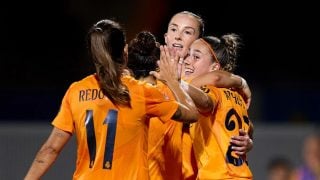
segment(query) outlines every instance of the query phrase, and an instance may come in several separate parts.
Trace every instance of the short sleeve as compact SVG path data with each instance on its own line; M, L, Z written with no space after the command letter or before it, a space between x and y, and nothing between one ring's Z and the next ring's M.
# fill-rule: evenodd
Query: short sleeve
M55 126L55 127L68 132L73 133L74 129L73 122L72 114L70 104L71 104L70 99L70 97L72 93L72 84L67 91L64 96L58 113L53 121L52 120L52 125Z
M177 101L176 101L166 93L164 93L158 89L154 87L149 87L151 88L146 88L145 92L146 98L146 110L148 115L155 116L159 117L161 121L165 122L171 119L174 114L177 110L179 105Z

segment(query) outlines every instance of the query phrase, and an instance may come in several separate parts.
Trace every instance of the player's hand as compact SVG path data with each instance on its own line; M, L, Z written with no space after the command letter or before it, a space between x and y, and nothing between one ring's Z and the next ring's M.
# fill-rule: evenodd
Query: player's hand
M231 144L233 144L232 149L236 154L240 156L244 155L248 152L253 148L253 142L251 138L249 136L244 130L240 129L240 134L239 136L235 136L231 137L231 141L230 139Z
M150 74L157 78L159 80L165 83L166 83L169 81L175 80L179 81L181 77L179 73L178 72L178 56L173 57L170 55L170 51L167 46L160 46L160 60L158 61L158 65L160 70L159 72L151 71Z

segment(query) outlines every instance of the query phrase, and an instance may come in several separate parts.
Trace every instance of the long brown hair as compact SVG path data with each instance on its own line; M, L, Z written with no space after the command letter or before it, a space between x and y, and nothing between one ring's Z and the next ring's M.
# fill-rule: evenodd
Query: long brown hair
M89 31L87 39L88 46L89 52L95 65L99 84L102 91L115 105L123 105L130 106L130 100L129 91L127 87L122 83L121 78L123 70L126 64L126 55L124 51L124 48L126 44L125 34L119 23L108 19L100 21L93 25Z

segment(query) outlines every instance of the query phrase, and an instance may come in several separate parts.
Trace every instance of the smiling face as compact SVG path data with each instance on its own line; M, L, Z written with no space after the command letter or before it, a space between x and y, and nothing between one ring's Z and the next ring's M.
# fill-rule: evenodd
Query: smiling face
M184 79L189 80L190 80L196 77L220 68L220 64L216 62L211 54L209 47L200 39L194 41L190 47L190 49L187 57L184 62L185 63L184 72Z
M193 41L199 38L200 32L200 24L198 20L194 17L192 15L179 13L174 16L169 23L167 33L163 36L165 36L165 41L167 46L175 51L179 53L183 56L187 53L189 48Z

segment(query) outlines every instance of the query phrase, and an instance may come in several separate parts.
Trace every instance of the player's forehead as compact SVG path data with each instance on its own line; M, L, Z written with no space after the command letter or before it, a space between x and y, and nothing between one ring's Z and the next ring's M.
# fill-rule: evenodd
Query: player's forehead
M200 26L199 22L196 18L191 15L187 14L176 14L171 20L169 24L169 28L171 25L171 27L186 28L194 29L195 31L199 31L199 26Z

